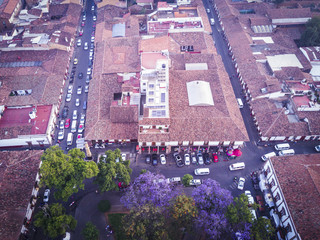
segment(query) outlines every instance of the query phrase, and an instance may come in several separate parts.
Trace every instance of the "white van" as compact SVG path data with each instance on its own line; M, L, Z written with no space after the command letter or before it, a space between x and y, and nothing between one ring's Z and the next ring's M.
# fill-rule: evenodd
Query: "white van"
M77 126L77 120L73 120L71 126L71 132L74 133L78 130L76 128Z
M241 99L239 98L237 98L237 103L238 101L239 108L243 108L243 103Z
M275 157L276 155L276 153L275 152L272 152L268 153L262 156L261 158L263 161L267 161L268 160L272 157Z
M197 168L199 169L195 169L194 172L195 175L209 175L210 173L210 169L208 168Z
M276 144L275 147L276 150L285 150L290 149L290 145L288 143L285 143L281 144Z
M245 167L245 163L243 162L238 162L240 163L231 164L229 167L230 171L239 170L246 168Z
M279 156L288 156L296 154L295 153L294 149L290 149L286 150L283 150L279 152Z
M70 145L68 146L72 145L73 139L73 133L68 133L67 140L67 145Z

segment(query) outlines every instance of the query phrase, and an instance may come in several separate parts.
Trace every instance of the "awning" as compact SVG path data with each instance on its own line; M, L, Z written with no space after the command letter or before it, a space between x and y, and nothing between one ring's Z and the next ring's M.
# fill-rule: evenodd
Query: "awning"
M237 157L242 155L242 153L240 149L236 149L233 151L233 155L237 156Z

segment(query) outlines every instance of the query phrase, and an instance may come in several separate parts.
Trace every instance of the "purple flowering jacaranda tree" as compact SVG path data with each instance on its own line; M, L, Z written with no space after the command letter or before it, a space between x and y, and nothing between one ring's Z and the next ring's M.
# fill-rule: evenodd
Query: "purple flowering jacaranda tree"
M146 173L142 174L134 180L133 184L130 185L126 191L125 195L120 199L121 203L124 204L127 208L131 209L133 207L141 206L148 203L153 205L157 207L164 207L169 206L171 199L179 194L179 190L177 188L173 188L171 184L166 181L164 176L160 174L152 173L148 171Z
M221 188L220 184L214 180L210 179L205 179L203 184L199 186L193 190L192 195L194 199L199 212L198 217L196 223L199 228L203 229L207 236L207 238L214 239L218 239L221 235L228 227L228 223L225 214L227 207L232 201L233 199L229 190Z

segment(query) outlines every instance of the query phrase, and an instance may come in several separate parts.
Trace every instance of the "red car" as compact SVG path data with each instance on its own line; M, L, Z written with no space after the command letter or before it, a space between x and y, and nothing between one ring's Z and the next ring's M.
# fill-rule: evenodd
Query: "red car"
M85 26L85 22L83 21L82 20L81 26L84 27Z
M78 139L82 138L82 134L78 134L77 136L77 140Z
M65 126L65 128L69 128L70 126L70 119L66 119Z
M79 36L82 36L83 34L83 30L82 28L79 32Z
M216 153L213 153L213 162L218 162L218 157Z

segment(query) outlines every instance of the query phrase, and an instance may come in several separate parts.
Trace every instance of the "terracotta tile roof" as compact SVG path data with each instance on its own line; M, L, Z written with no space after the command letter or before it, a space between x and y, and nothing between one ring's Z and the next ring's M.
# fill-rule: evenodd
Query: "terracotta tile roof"
M49 6L49 14L50 18L55 17L61 16L65 16L67 12L68 8L69 5L67 4L52 4L50 5Z
M90 86L88 100L88 104L86 118L86 125L85 138L86 140L113 139L138 139L138 124L133 122L117 123L112 123L110 113L110 108L114 93L118 93L121 92L121 84L117 80L117 74L97 74L90 82ZM124 111L120 111L118 117L120 119L126 119L128 114Z
M40 17L42 13L42 10L40 9L32 9L28 10L28 13L34 15L35 16L39 16Z
M132 72L136 72L140 71L140 61L138 53L138 47L139 37L135 37L131 38L112 38L105 42L101 42L97 44L103 45L101 50L103 51L103 58L98 61L103 61L103 68L102 73L105 74L111 73Z
M0 17L5 18L10 18L14 12L14 10L19 3L19 0L4 0L0 6Z
M261 17L257 18L255 17L253 18L249 18L250 24L252 26L266 25L270 25L271 23L271 21L266 17Z
M302 8L292 9L286 8L283 8L279 9L268 9L267 14L268 12L268 16L272 19L280 19L297 18L311 18L311 13L310 8Z
M296 228L301 238L310 240L319 238L320 234L319 222L320 216L320 210L318 204L320 201L320 168L319 164L320 158L320 154L311 154L309 155L298 155L283 157L278 157L272 158L272 162L283 193Z
M13 240L18 239L23 222L26 212L28 204L30 201L32 189L34 185L40 162L40 157L43 151L37 151L12 151L0 152L1 165L0 168L0 214L1 218L0 235L0 239Z
M27 62L38 61L42 62L41 66L27 67L14 67L0 68L0 78L4 87L0 88L0 104L11 106L32 104L30 105L41 104L53 104L57 103L63 83L65 73L68 62L68 58L69 54L67 52L59 50L48 50L46 51L21 51L3 52L0 56L0 62ZM12 90L26 90L28 89L32 89L32 95L9 97L9 95Z

